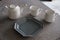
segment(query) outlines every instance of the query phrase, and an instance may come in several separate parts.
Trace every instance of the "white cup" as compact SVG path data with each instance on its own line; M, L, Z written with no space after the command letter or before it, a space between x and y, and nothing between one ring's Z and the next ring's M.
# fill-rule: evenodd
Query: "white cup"
M45 17L45 12L42 8L38 8L36 12L36 16L34 18L40 21L44 19Z
M55 12L51 10L47 10L46 13L45 17L45 21L50 22L54 22L56 17L56 13Z

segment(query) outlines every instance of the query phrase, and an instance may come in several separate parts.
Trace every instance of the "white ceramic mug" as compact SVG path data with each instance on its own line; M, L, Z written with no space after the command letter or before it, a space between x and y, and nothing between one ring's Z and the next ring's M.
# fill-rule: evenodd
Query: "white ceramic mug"
M16 19L20 18L20 7L18 6L16 6L12 4L8 7L6 6L4 7L8 8L8 15L10 19Z
M36 16L34 18L40 21L44 19L45 17L45 12L42 8L38 8L36 12Z
M33 5L30 6L31 14L31 15L36 16L36 12L38 8L37 6Z
M47 10L46 13L45 17L45 21L50 22L54 22L56 17L56 13L55 12L51 10Z

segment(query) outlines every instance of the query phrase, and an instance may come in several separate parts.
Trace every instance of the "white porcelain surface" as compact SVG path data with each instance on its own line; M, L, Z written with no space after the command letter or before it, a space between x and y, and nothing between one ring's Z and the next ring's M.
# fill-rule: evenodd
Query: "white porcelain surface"
M47 12L45 16L45 21L50 22L55 22L56 13L53 11L49 10L45 11Z
M20 7L18 6L12 5L11 4L9 8L8 6L8 15L10 19L16 19L20 18L21 13L20 12Z
M38 8L37 6L33 5L30 6L31 14L31 15L36 16L37 13L36 12Z
M45 18L45 14L46 14L44 10L40 8L38 8L36 12L36 16L34 18L40 21L44 19Z

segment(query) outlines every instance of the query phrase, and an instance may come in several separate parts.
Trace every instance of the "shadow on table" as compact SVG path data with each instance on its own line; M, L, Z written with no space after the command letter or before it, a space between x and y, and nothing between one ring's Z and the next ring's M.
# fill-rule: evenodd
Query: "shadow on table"
M13 29L12 27L11 29L9 29L4 33L5 39L12 40L33 40L33 38L31 37L24 37Z

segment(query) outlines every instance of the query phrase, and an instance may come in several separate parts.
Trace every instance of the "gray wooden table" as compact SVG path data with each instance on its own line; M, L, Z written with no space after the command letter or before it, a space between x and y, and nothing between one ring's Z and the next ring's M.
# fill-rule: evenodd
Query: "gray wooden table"
M39 32L37 36L36 34L36 37L32 37L28 38L30 37L25 37L25 38L19 34L19 33L14 30L14 26L13 25L15 21L11 20L7 18L1 21L0 22L0 40L34 40L41 39L38 37L41 36ZM56 26L54 25L59 26L60 26L59 24L60 24L59 20L60 22L60 16L58 15L54 24L53 23L50 25L46 25L43 27L48 26L46 27L51 27L52 26L53 28L53 25ZM38 36L38 35L39 35L40 36ZM43 36L43 35L42 34L42 36Z
M35 37L31 37L30 38L28 37L28 38L26 37L25 38L20 35L19 33L18 33L14 30L13 25L14 24L14 21L9 19L6 17L4 15L2 16L1 14L1 19L0 19L0 40L53 40L58 37L57 35L59 35L60 32L59 31L59 27L60 27L60 16L58 15L55 22L50 24L50 25L45 25L44 28L41 33L38 33ZM45 5L36 0L31 0L31 1L29 1L27 0L28 2L26 3L33 4L38 6L44 9L45 11L47 9L50 10L50 8L46 7ZM3 0L3 2L5 2L6 4L5 5L9 4L9 2L6 0L5 1ZM57 30L53 29L56 28ZM57 31L58 33L56 33ZM7 4L6 1L7 1ZM19 4L19 2L18 3ZM11 1L10 2L11 2ZM4 17L3 17L4 16Z

